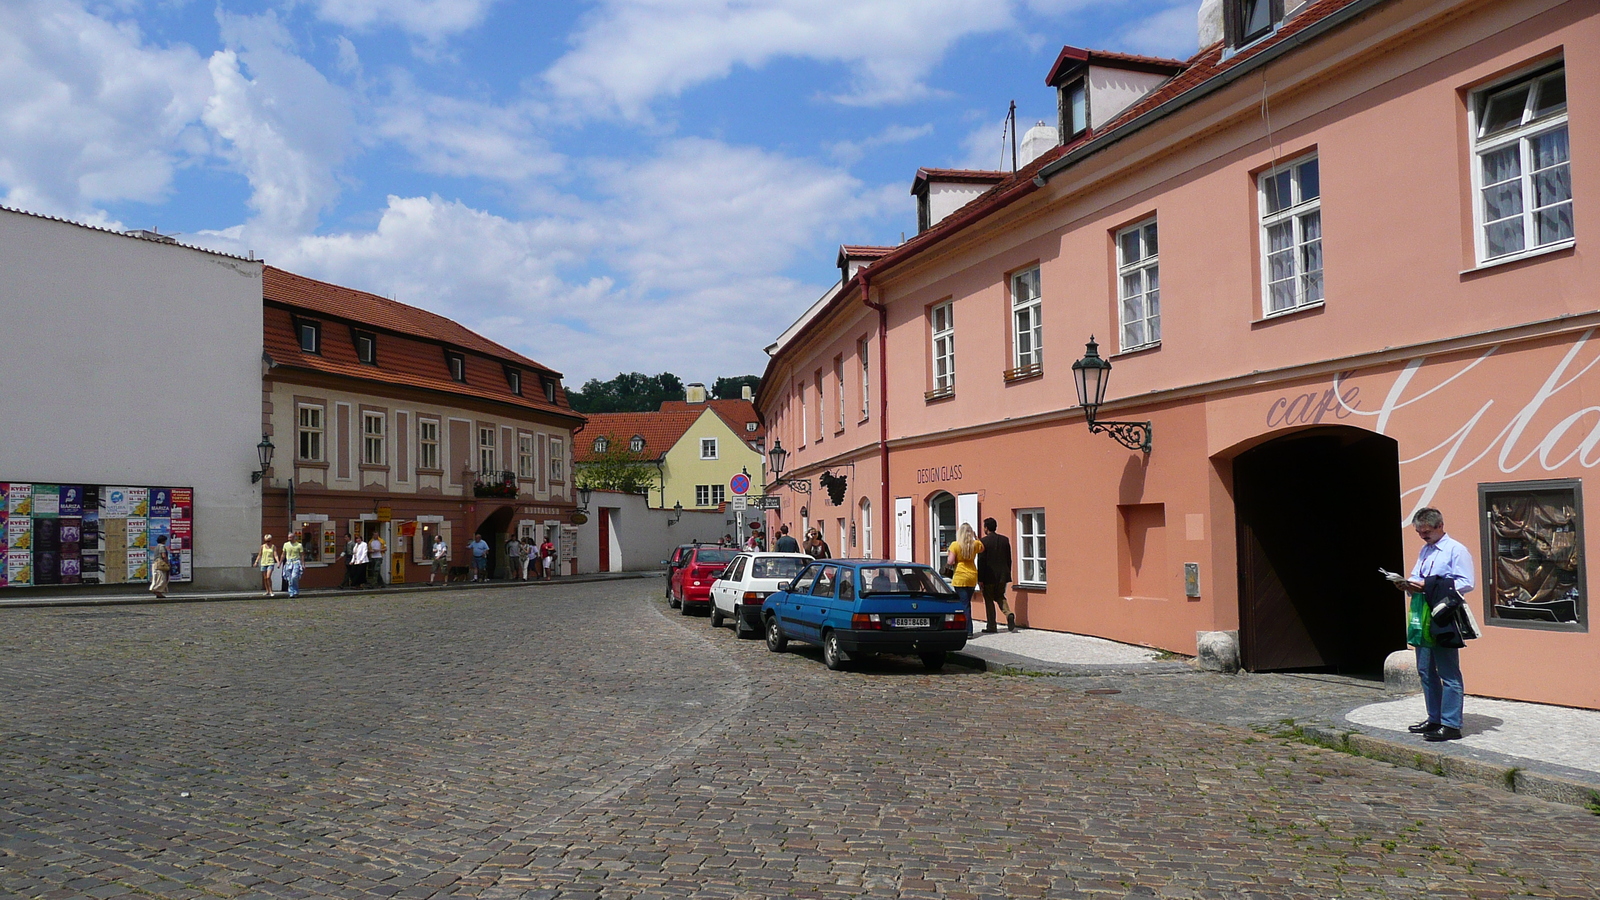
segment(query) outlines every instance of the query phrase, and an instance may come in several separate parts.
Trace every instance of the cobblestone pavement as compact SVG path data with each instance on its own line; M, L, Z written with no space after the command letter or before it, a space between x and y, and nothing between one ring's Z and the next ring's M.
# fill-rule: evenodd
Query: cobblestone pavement
M0 894L18 897L400 897L552 898L1115 897L1238 898L1600 896L1600 819L1581 810L1464 784L1085 692L1088 680L991 676L955 668L929 675L911 661L875 660L850 673L827 672L813 649L781 655L665 609L654 580L535 590L461 591L445 596L349 597L83 610L17 609L0 619Z

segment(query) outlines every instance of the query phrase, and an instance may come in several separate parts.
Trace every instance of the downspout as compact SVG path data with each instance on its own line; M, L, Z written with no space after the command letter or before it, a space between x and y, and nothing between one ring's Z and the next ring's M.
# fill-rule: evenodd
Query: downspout
M878 444L881 482L880 532L883 536L883 559L892 559L892 529L890 477L887 413L888 394L887 387L887 308L882 304L873 302L870 297L870 279L866 271L861 271L862 302L878 312L879 408L880 436Z

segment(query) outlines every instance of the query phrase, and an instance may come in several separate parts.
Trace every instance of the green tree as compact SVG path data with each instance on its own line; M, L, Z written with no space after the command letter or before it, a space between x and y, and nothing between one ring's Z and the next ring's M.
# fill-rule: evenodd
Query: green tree
M732 377L719 377L714 383L712 390L712 396L719 399L739 399L741 395L741 388L747 385L751 388L752 394L757 390L760 384L760 377L756 375L747 375Z
M638 372L620 374L609 380L589 379L577 392L569 392L569 401L574 410L586 413L657 411L664 400L684 399L684 387L678 376L670 373L648 376Z
M629 450L626 443L619 441L613 436L608 436L608 449L597 454L588 460L577 464L576 481L579 487L594 490L608 490L647 495L656 486L658 470L643 454Z

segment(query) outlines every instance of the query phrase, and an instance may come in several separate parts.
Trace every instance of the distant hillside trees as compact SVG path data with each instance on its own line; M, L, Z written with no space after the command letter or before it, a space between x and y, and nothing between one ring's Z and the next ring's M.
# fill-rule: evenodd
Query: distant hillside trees
M619 374L610 380L589 379L580 390L567 392L573 410L586 413L631 412L647 412L659 409L663 401L685 399L683 381L671 372L651 376L636 372ZM759 384L759 375L716 378L711 390L711 396L723 399L738 399L741 395L741 388L747 384L754 390Z

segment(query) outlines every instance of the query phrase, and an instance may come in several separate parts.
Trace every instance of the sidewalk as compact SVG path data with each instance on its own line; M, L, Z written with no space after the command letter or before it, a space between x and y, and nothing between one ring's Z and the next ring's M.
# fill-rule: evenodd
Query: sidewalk
M1228 675L1197 669L1189 659L1091 637L1028 629L1015 633L975 634L956 661L1001 674L1072 677L1071 686L1180 718L1254 728L1424 771L1600 811L1600 712L1467 696L1462 741L1430 743L1405 729L1426 717L1420 693L1389 692L1381 682L1326 674L1269 673Z
M27 596L11 597L0 594L0 607L58 607L205 602L266 599L263 591L186 591L183 585L175 585L166 598L158 600L140 585L128 585L125 593L82 593L72 589L41 591ZM663 577L660 569L648 571L561 576L549 581L528 581L496 580L485 582L460 582L432 585L425 582L388 585L382 588L301 590L301 598L414 593L437 593L454 590L524 587L528 588L603 581ZM279 591L274 594L275 599L287 599L287 592Z

